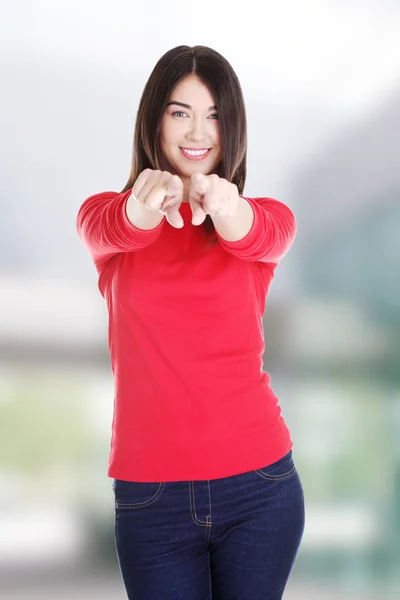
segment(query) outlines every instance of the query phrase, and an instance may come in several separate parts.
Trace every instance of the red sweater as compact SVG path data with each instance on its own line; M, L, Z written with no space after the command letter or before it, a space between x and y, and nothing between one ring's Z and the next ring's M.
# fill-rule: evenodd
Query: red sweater
M77 216L78 234L90 253L99 275L98 286L108 309L108 338L112 372L114 377L114 407L108 477L140 482L195 480L207 480L231 476L266 466L284 456L293 446L288 428L281 414L279 402L270 385L270 375L263 369L264 335L262 322L268 290L276 267L293 242L296 232L296 219L286 204L271 198L245 198L253 207L254 221L250 232L241 241L227 242L218 235L218 242L204 251L206 237L202 226L192 226L190 203L182 203L180 211L185 223L182 229L173 228L164 218L156 229L145 231L132 226L125 212L129 191L122 193L109 191L89 196L82 205Z

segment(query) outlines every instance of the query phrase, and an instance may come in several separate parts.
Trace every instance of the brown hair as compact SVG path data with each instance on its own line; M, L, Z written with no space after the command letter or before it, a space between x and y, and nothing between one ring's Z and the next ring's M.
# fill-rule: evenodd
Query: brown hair
M183 78L191 74L196 74L207 86L214 98L218 110L222 149L222 159L217 168L217 174L237 186L239 194L243 193L246 177L247 139L247 126L245 106L242 91L237 75L228 61L216 51L208 47L199 45L192 47L185 45L180 45L166 52L156 64L144 88L137 113L134 136L131 171L127 182L121 193L131 189L139 174L145 169L167 170L160 146L160 134L162 118L173 90ZM202 225L207 233L213 233L215 229L211 218L208 214Z

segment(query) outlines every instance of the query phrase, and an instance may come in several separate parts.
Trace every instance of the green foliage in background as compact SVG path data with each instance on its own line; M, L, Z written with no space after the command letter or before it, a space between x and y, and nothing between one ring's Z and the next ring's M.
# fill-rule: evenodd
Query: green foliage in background
M89 442L86 420L84 414L85 387L79 379L63 374L29 372L14 373L6 378L2 378L0 393L0 467L32 474L53 467L67 464L72 465L78 464Z

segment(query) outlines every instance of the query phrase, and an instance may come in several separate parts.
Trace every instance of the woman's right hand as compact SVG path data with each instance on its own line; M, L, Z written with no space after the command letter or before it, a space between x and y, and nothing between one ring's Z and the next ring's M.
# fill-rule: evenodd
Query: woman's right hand
M167 221L174 227L179 228L183 227L184 222L180 213L179 208L183 199L183 183L178 175L173 175L166 171L144 169L137 178L132 188L132 194L138 203L142 204L150 210L157 211L166 216Z

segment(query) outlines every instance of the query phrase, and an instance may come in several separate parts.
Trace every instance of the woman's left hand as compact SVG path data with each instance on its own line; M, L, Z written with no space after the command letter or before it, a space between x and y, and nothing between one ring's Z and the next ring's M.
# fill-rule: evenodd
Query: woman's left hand
M215 174L208 175L204 175L200 173L196 173L191 176L191 182L189 192L189 201L192 211L192 225L198 225L202 224L208 214L214 217L232 217L236 212L239 201L239 193L236 185L231 183Z

